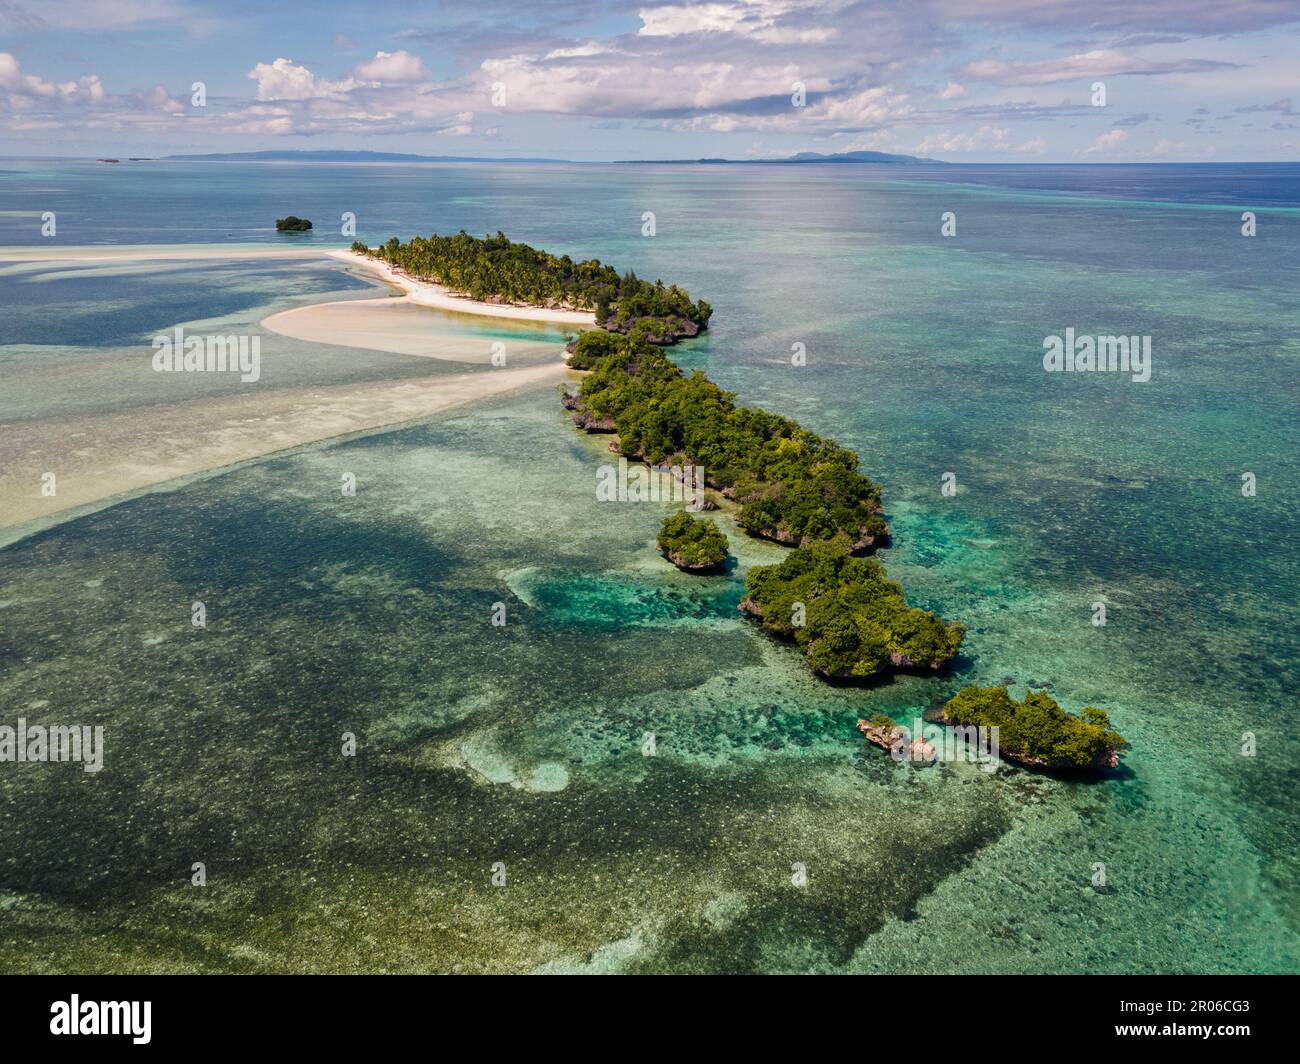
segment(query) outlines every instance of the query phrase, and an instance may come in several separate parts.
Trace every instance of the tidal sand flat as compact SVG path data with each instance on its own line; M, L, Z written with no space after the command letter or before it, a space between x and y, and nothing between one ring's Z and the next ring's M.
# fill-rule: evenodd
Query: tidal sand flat
M473 365L494 365L503 368L543 357L554 360L567 334L555 324L452 310L431 309L404 296L383 298L330 302L291 309L267 317L259 324L270 332L308 342L378 351Z
M329 251L317 246L300 247L221 244L93 245L68 245L0 247L0 262L82 262L105 263L171 261L203 261L319 259Z
M160 334L255 336L260 358L255 382L231 372L155 372L153 339L138 318L122 326L138 343L110 353L83 349L70 365L50 359L49 335L34 329L10 372L11 396L48 394L52 386L69 390L64 409L35 401L26 412L18 406L0 431L0 527L18 531L118 496L315 441L411 421L466 402L563 379L562 330L553 322L448 312L401 297L328 301L259 317L238 311L176 323L161 317L147 323ZM58 308L62 289L74 300L87 287L134 301L180 266L192 282L239 285L241 268L274 267L280 260L311 260L312 277L321 287L357 284L318 249L182 248L70 249L52 257L41 250L7 249L1 281L30 300L38 295ZM346 365L320 345L352 349ZM273 307L286 301L272 291ZM272 273L289 283L293 274Z
M141 415L81 417L73 421L46 419L0 437L0 528L13 527L143 489L309 443L411 421L475 400L561 380L567 371L561 362L534 366L365 385L343 385L307 390L276 390L263 396L197 400ZM37 467L54 466L57 471L57 497L41 496Z

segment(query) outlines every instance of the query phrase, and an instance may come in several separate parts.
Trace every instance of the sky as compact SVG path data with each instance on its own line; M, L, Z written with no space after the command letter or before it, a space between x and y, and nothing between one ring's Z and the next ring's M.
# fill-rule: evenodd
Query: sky
M230 0L0 0L0 155L125 156L235 151L347 149L466 156L563 158L582 161L716 157L753 159L868 149L962 162L1204 162L1300 160L1300 0L708 0L696 3L607 0L485 0L280 3Z

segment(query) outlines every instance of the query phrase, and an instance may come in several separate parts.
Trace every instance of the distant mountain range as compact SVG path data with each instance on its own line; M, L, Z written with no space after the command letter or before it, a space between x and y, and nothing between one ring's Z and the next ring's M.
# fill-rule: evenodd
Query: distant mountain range
M811 152L801 152L789 157L766 159L748 159L704 158L693 160L620 160L620 162L648 162L678 164L756 164L775 165L798 164L834 164L857 163L929 165L948 165L941 160L864 150L830 154Z
M322 150L318 151L283 150L166 156L167 160L182 161L303 162L447 163L571 163L571 160L551 158L500 158L465 156L435 156L367 151ZM781 165L794 164L840 164L855 163L933 165L947 165L938 160L870 151L852 151L833 154L802 152L786 158L737 160L720 158L645 160L617 160L616 164L650 163L684 165L711 164Z

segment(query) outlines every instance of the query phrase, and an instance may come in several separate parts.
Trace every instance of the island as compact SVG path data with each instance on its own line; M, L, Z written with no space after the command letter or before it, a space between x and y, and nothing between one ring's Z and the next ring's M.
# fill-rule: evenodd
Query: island
M1029 691L1023 701L1014 700L1006 687L967 686L948 701L936 718L944 724L998 729L999 754L1005 759L1033 767L1059 770L1116 768L1127 741L1111 728L1107 712L1088 705L1077 715L1065 711L1046 691Z
M658 324L625 314L623 327L616 327L625 307L596 318L605 328L584 332L566 346L570 368L585 373L578 390L561 396L576 426L588 432L616 435L610 450L657 467L698 468L705 486L737 506L736 521L746 533L794 548L781 564L751 569L740 610L761 620L769 633L795 641L816 673L833 680L872 680L898 670L938 671L952 661L965 635L964 626L908 605L899 584L889 580L881 563L861 557L890 544L890 529L882 514L880 486L860 472L857 454L781 415L737 404L735 395L718 387L699 370L686 375L663 351ZM704 306L673 286L678 307Z
M622 275L596 259L576 261L566 254L558 257L525 244L511 241L502 232L479 239L462 231L452 236L415 237L404 243L394 237L373 250L359 240L352 245L352 252L373 257L416 279L429 280L477 301L591 311L599 327L618 333L635 333L652 344L669 345L681 338L694 337L707 327L713 309L702 301L692 302L688 294L677 286L641 280L632 271Z
M765 629L782 638L793 640L803 651L813 671L829 679L871 679L893 670L936 671L949 663L960 647L966 631L959 622L945 622L931 612L908 606L900 584L888 579L883 567L876 559L853 557L849 536L842 534L794 549L779 565L754 567L748 574L741 610L760 619Z
M574 411L575 424L589 431L617 432L619 454L655 465L701 467L705 486L741 505L737 521L747 533L788 545L805 545L842 533L849 535L853 553L866 553L889 542L889 528L881 514L880 487L859 472L856 454L780 415L736 405L734 394L721 390L699 371L687 376L637 328L626 334L587 332L578 338L568 361L572 368L588 371L577 394L564 404Z
M279 232L299 232L311 230L313 226L310 220L291 215L276 220L276 230Z
M579 429L612 435L611 452L661 468L694 469L705 487L729 502L744 532L793 548L780 564L752 568L740 610L759 619L769 633L796 643L815 672L826 679L869 681L898 670L937 671L953 661L965 635L965 627L908 604L902 589L869 554L890 544L890 529L883 515L880 486L860 472L857 454L785 417L759 408L743 406L700 371L685 373L662 349L707 329L713 308L674 284L652 283L594 260L577 260L512 241L502 233L479 238L464 233L390 240L377 248L356 241L351 252L386 265L392 274L433 283L477 301L592 312L595 326L565 344L569 367L584 374L576 393L566 388L561 400ZM669 561L688 572L715 572L726 564L727 537L709 521L680 512L664 521L656 546Z
M684 511L679 511L664 520L657 538L657 549L669 561L683 571L694 573L718 572L724 568L729 551L729 544L726 536L710 519L693 517Z

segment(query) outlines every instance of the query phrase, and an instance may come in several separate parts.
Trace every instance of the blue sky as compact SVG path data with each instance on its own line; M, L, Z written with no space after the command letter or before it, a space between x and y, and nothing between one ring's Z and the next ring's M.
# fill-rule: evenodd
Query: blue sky
M1300 152L1300 0L717 0L698 4L583 0L275 4L225 0L0 0L0 154L134 155L274 149L362 149L433 154L607 159L783 156L798 151L883 150L959 161L1014 162L1297 160ZM194 106L193 83L205 84L205 104ZM1096 82L1105 84L1105 106L1093 105Z

